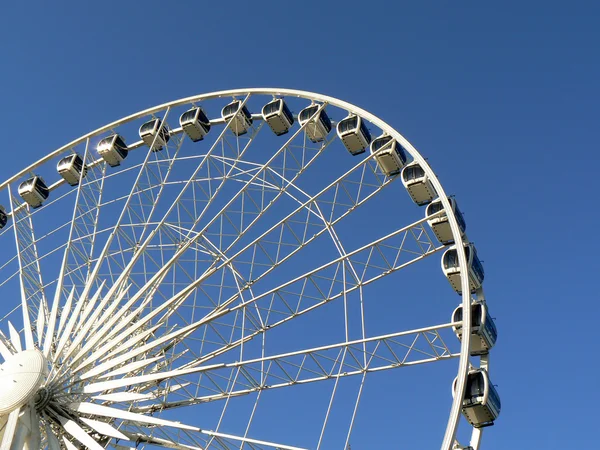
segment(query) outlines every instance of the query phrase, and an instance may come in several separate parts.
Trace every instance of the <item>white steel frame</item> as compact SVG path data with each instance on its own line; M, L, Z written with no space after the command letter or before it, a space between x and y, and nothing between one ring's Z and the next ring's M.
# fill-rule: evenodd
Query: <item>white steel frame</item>
M45 444L49 449L74 448L73 439L90 448L104 448L114 437L171 448L297 448L247 437L220 433L152 416L154 411L220 400L225 400L224 414L230 398L298 384L335 379L334 397L339 378L363 375L352 420L353 424L366 373L459 357L457 384L441 449L461 448L456 440L467 374L473 363L469 355L470 333L463 333L459 354L450 350L439 333L457 324L451 323L368 338L363 331L362 338L325 346L227 363L214 361L232 348L243 348L254 338L263 339L267 331L333 300L357 293L362 300L362 287L445 248L429 238L424 218L353 251L346 251L333 226L391 182L382 176L353 199L353 204L343 211L325 211L317 199L340 190L355 176L362 183L374 161L367 157L316 195L307 194L293 182L336 137L335 129L323 143L303 145L301 159L294 162L293 143L303 134L297 123L283 139L284 144L266 163L253 165L241 159L264 123L260 114L253 115L254 125L231 145L227 124L220 118L213 119L211 134L220 133L187 182L172 181L170 176L185 136L181 128L171 129L171 140L160 153L147 152L142 163L126 159L119 173L138 171L130 192L116 199L104 199L104 184L112 175L103 160L91 151L92 140L135 120L160 114L164 127L172 109L214 99L243 98L242 107L253 95L298 97L320 104L319 110L331 106L360 117L396 139L426 172L442 202L458 248L462 248L464 241L444 189L424 158L401 134L376 116L349 103L327 96L293 89L255 88L222 91L181 99L133 114L93 131L52 152L0 184L9 193L11 222L0 234L12 229L16 246L15 256L0 266L0 271L18 267L0 286L18 276L21 294L22 333L8 320L9 337L0 332L0 354L5 360L23 349L37 348L52 361L45 388L52 400L42 407L43 400L20 407L0 420L1 449L30 448ZM80 148L89 171L76 188L74 207L66 244L54 251L65 252L51 305L47 301L37 244L55 231L36 237L32 220L36 212L12 195L15 183L65 153ZM263 293L254 293L253 285L322 234L329 235L340 257ZM178 309L217 274L234 279L228 295L222 281L213 310L177 327ZM185 287L166 296L159 288L181 256L191 250L212 260L206 272L191 274ZM298 208L240 249L238 240L282 194L296 200ZM223 346L199 355L173 350L203 328L219 335L218 321L232 316L231 337L221 336ZM193 222L184 227L166 221L171 212L185 213L183 193L198 188L192 180L207 171L210 177L206 206L186 212ZM323 222L313 236L299 236L283 250L281 237L275 256L263 250L271 238L292 229L302 215ZM211 201L227 179L238 179L242 187L217 213L210 211ZM471 330L471 301L467 276L462 277L463 330ZM169 259L154 260L152 250L155 240L173 239L173 249ZM184 187L167 212L155 208L163 194L177 183ZM100 223L99 209L123 205L113 225ZM275 170L270 163L282 157L297 169L297 176ZM140 284L129 280L139 264L153 266ZM259 306L270 297L281 318L273 321ZM254 271L256 254L262 251L270 260L268 269ZM473 428L470 446L475 450L480 447L481 429ZM217 244L206 237L214 225L222 228ZM246 277L237 270L243 261L251 261L251 277ZM119 418L130 425L117 428L99 418ZM239 224L235 224L233 209L239 200L243 206ZM463 251L458 253L461 272L466 274L467 262ZM228 241L223 227L232 226L238 235ZM256 210L254 219L244 223L243 210ZM67 183L60 179L48 187L52 193ZM146 146L139 140L127 147L129 151ZM211 217L202 229L195 228L206 215ZM488 368L489 356L481 357L480 366ZM101 273L104 262L110 260L109 273ZM482 288L473 297L485 302ZM328 418L328 411L317 448L319 449ZM122 248L130 248L130 260L126 260ZM97 236L102 236L103 249L97 248ZM70 399L69 405L62 404L61 395ZM155 427L150 435L142 424ZM130 386L138 386L126 392L116 390ZM235 338L235 329L241 327L242 335ZM126 410L108 405L129 405ZM418 250L407 248L409 240ZM261 191L262 200L251 192ZM192 374L199 381L190 385ZM345 445L350 439L351 423ZM169 380L163 387L156 383ZM335 289L342 282L342 292Z

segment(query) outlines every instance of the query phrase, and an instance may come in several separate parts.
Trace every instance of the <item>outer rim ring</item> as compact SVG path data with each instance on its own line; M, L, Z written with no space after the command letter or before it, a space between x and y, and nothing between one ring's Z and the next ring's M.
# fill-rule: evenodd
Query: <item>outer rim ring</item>
M386 132L400 142L413 158L423 169L431 181L437 192L446 212L452 211L450 203L442 186L427 162L410 142L392 127L376 116L361 108L347 102L325 95L300 90L281 88L243 88L213 92L187 97L152 107L127 116L97 129L78 138L50 153L6 180L0 184L0 191L5 190L7 186L46 162L65 152L89 138L109 130L125 123L157 112L167 108L210 99L251 94L298 97L327 103L360 116L364 118ZM461 413L462 400L464 396L470 359L470 333L464 333L461 343L461 353L459 363L457 390L454 396L441 450L452 450ZM471 330L471 297L468 277L462 276L463 328ZM453 214L447 214L455 242L456 247L462 247L464 243L457 221ZM467 262L464 252L458 252L459 266L462 274L467 273ZM472 441L475 445L475 450L479 448L481 430L473 428Z

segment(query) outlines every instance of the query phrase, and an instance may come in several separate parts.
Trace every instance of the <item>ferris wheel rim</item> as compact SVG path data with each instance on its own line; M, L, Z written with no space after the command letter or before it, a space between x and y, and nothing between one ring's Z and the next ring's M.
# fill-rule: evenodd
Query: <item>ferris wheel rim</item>
M26 168L17 173L0 184L0 192L12 183L50 160L92 137L112 129L130 121L178 106L206 100L247 95L266 95L295 97L328 104L345 110L367 120L400 142L405 149L422 168L429 177L443 205L445 211L451 211L451 205L441 183L427 162L410 142L402 135L386 122L364 109L345 101L330 96L302 90L282 88L240 88L206 93L183 98L154 106L127 116L103 126L72 141L48 154ZM458 373L457 394L453 400L449 419L442 446L442 450L451 450L460 418L462 400L466 385L466 380L469 369L470 356L469 352L470 344L470 333L464 333L461 342L461 349ZM463 276L461 281L462 285L463 329L471 329L471 306L472 299L467 276ZM461 248L465 242L454 214L447 214L457 248ZM458 252L459 267L462 273L467 273L467 261L463 252ZM474 429L474 433L480 436L480 430Z

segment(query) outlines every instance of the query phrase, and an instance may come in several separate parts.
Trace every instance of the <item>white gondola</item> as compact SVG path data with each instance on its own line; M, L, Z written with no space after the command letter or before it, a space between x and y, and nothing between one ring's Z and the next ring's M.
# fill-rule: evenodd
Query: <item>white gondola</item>
M179 121L183 130L186 134L193 142L197 142L203 140L204 136L210 131L211 124L204 111L199 107L195 107L181 114Z
M412 162L404 167L401 177L404 185L414 202L420 206L430 203L437 195L434 187L429 178L421 166L416 162Z
M61 159L57 165L57 170L60 176L72 186L78 185L80 180L86 176L87 172L87 168L79 154L75 153Z
M117 134L114 134L102 139L97 146L97 152L110 167L117 167L127 157L128 153L127 146L123 137Z
M470 355L474 356L487 354L494 345L497 339L497 330L493 320L490 315L485 304L477 302L471 305L471 330ZM463 310L461 305L454 310L452 317L452 322L461 322L463 319ZM463 330L461 325L457 325L453 329L459 340L462 340Z
M330 120L324 109L317 112L322 105L312 104L301 111L298 117L298 119L300 126L304 126L306 124L305 130L306 134L311 141L315 143L323 141L331 130L333 128Z
M449 244L454 242L454 238L451 229L448 217L445 212L427 221L439 241L444 244ZM464 236L466 229L466 224L463 215L459 209L456 201L453 197L449 197L448 199L462 235ZM441 199L437 199L427 206L425 216L428 217L443 210L443 207Z
M400 144L389 135L382 135L372 141L370 148L371 154L375 155L375 159L379 167L384 174L388 176L393 176L398 174L406 164L407 160L406 153Z
M154 118L143 124L139 130L139 136L148 147L151 147L151 151L156 152L162 150L167 144L170 139L170 133L166 126L162 124L161 120L157 118ZM153 142L155 146L152 146Z
M275 134L278 136L288 133L294 122L294 117L283 99L277 98L265 105L262 109L262 114L263 118Z
M8 216L4 207L0 205L0 229L4 228L6 225L8 221Z
M477 369L469 371L465 391L462 404L462 413L470 424L477 428L480 428L493 425L500 413L501 409L501 402L497 391L491 383L488 373L485 369ZM452 392L454 398L456 390L457 379L453 380Z
M252 116L245 105L240 109L242 102L238 100L234 100L223 108L221 114L224 120L229 123L229 127L236 136L240 136L246 134L253 122Z
M37 175L21 183L18 189L18 193L27 204L33 208L37 208L41 206L44 201L49 197L49 190L42 177Z
M371 141L371 135L363 119L356 115L350 115L339 122L337 126L337 134L349 152L354 156L365 152Z
M445 251L442 257L441 263L443 272L456 292L462 295L461 280L461 273L459 265L458 253L455 245ZM464 245L465 250L465 254L467 261L468 279L471 292L473 292L480 287L484 279L484 269L478 257L475 246L471 243Z

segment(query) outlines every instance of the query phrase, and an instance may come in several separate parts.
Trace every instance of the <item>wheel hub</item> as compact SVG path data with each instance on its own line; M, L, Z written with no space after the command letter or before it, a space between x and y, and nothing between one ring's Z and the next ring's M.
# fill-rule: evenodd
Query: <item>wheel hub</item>
M0 365L0 416L7 414L17 409L27 403L34 398L45 380L47 372L47 361L43 354L38 350L27 350L18 353L9 358L4 364Z

